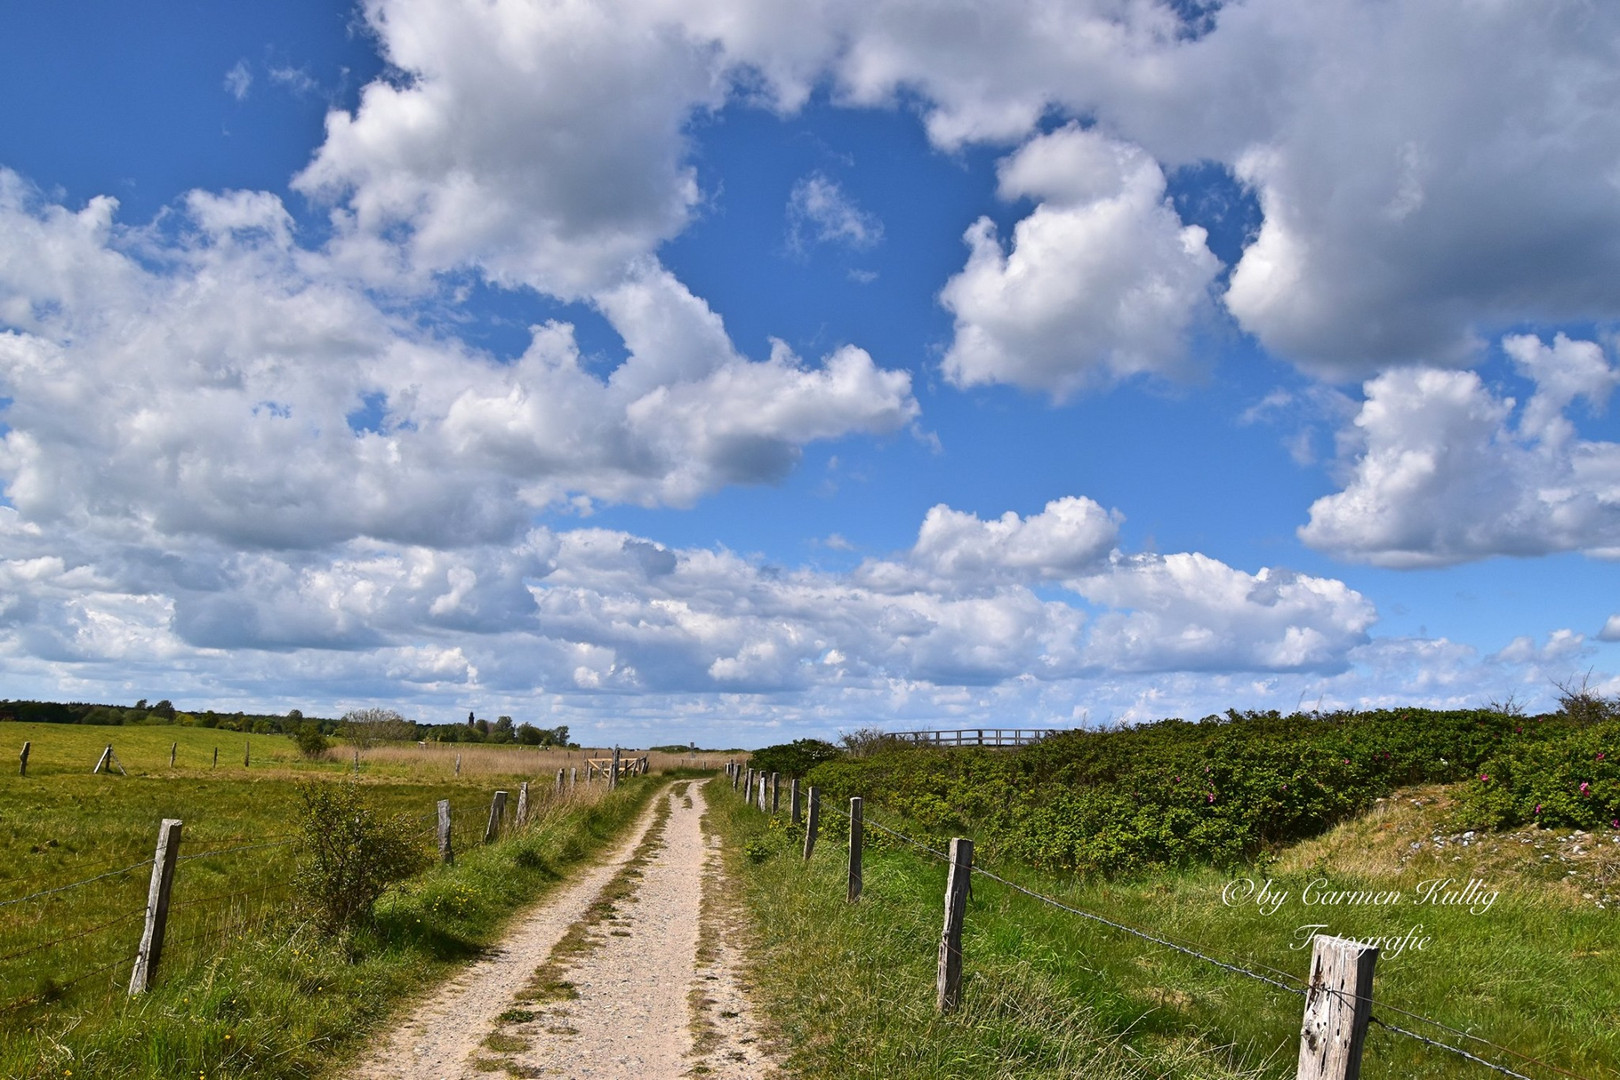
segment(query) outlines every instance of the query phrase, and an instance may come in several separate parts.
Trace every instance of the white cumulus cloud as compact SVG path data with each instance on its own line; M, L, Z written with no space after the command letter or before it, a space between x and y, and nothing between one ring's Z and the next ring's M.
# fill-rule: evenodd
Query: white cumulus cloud
M971 252L965 268L945 285L940 300L955 316L955 336L942 364L948 379L961 386L1005 382L1066 398L1081 390L1142 373L1173 375L1186 370L1185 331L1202 305L1218 267L1199 226L1184 226L1165 198L1165 178L1158 165L1140 149L1073 125L1031 141L1000 165L1002 197L1039 199L1036 209L1015 227L1011 251L1005 249L990 219L981 217L965 234Z
M1549 345L1529 335L1506 338L1503 346L1536 390L1514 419L1516 402L1493 393L1474 372L1419 368L1395 369L1368 382L1352 435L1360 447L1345 489L1316 501L1298 534L1306 543L1346 558L1399 567L1441 565L1498 555L1537 555L1574 549L1609 558L1620 553L1620 444L1579 439L1565 412L1579 399L1601 408L1620 376L1598 345L1558 336Z

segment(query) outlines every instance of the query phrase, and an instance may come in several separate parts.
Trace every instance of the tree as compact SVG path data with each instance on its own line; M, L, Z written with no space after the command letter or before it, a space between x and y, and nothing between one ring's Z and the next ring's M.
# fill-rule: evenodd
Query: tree
M415 725L394 710L374 707L349 711L340 719L338 727L339 735L358 749L367 749L378 742L410 740L415 738Z
M511 717L503 715L498 718L496 723L490 733L493 741L502 742L508 742L513 741L514 735L513 721Z

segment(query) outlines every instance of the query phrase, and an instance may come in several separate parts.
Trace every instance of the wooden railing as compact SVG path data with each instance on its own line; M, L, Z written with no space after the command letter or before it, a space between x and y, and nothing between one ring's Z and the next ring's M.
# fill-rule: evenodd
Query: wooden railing
M922 745L941 747L962 747L971 746L994 747L1019 747L1029 745L1065 730L1045 728L1027 729L1003 729L977 728L948 731L907 731L887 733L896 738Z

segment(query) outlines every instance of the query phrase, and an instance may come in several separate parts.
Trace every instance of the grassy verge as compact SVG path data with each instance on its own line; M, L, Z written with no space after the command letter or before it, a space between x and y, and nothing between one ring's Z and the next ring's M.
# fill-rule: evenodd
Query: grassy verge
M0 1016L0 1074L9 1077L309 1077L343 1060L405 998L435 984L497 940L508 918L552 887L570 865L590 856L630 825L662 778L632 779L594 801L540 803L529 829L491 847L463 843L452 866L437 866L383 898L374 925L346 944L322 939L295 911L281 903L263 920L237 924L239 931L188 963L166 955L155 990L136 1000L123 997L115 981L94 993L52 997ZM201 788L178 780L105 789L75 805L69 797L51 828L85 848L99 818L137 835L150 831L146 813L188 798L203 801L185 812L216 811L216 819L242 831L277 819L283 832L290 829L291 786L275 781ZM425 841L429 810L438 791L422 784L373 787L385 807L396 803L422 815ZM275 883L286 868L274 861L243 858L223 872ZM456 816L472 823L487 803L461 787ZM11 802L0 817L14 833L35 829ZM117 878L116 900L125 903L124 891L144 894L144 872L135 873L136 886ZM137 807L106 799L107 792L121 790ZM180 870L209 864L201 858ZM226 815L227 799L238 813Z
M764 1005L796 1049L791 1063L802 1076L1217 1076L1235 1070L1278 1080L1294 1075L1301 1004L1298 998L1040 903L976 876L964 941L967 975L963 1015L941 1021L932 1012L934 964L945 877L942 865L869 829L864 898L854 906L844 904L843 819L829 814L815 859L805 867L790 831L728 797L715 800L714 818L735 852L752 851L734 863L760 935L755 958ZM1323 932L1358 936L1402 933L1417 923L1430 940L1425 948L1384 949L1375 986L1378 1001L1432 1017L1588 1077L1620 1076L1620 990L1612 980L1616 914L1591 887L1569 884L1583 875L1605 876L1571 853L1580 836L1458 837L1444 825L1444 807L1432 788L1428 798L1389 800L1372 814L1289 851L1267 873L1167 872L1114 881L1079 881L1008 866L1005 876L1070 904L1178 940L1205 944L1214 956L1256 970L1277 969L1282 982L1305 974L1308 954L1296 937L1299 925L1327 924ZM1374 1027L1366 1044L1366 1075L1433 1078L1476 1077L1480 1067ZM1459 889L1474 877L1499 894L1488 909L1417 903L1421 882L1450 879ZM1304 903L1304 889L1317 881L1312 894L1358 889L1402 894L1392 905ZM1270 911L1226 888L1235 878L1253 877L1287 896ZM1461 1040L1385 1009L1389 1021L1456 1045ZM1539 1078L1552 1070L1500 1060Z
M710 804L710 820L727 843L729 866L756 928L749 965L756 996L781 1046L790 1047L786 1066L795 1075L829 1080L1048 1077L1112 1078L1186 1076L1213 1078L1247 1076L1237 1053L1163 1022L1162 1010L1145 1007L1092 973L1047 926L1028 933L1012 900L986 897L978 885L963 946L969 959L961 1012L943 1019L934 1012L934 975L945 874L940 864L883 846L868 853L863 899L853 906L844 901L844 853L837 837L841 824L831 815L813 861L801 862L799 836L722 792Z

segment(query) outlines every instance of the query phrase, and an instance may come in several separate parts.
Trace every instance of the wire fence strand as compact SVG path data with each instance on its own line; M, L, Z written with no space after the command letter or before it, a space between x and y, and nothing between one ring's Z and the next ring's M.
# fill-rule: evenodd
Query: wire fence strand
M75 889L95 882L122 875L152 864L153 858L147 858L136 864L79 881L0 902L0 908L7 907Z
M1308 993L1302 986L1292 986L1240 966L1224 962L1196 949L1065 903L1025 887L979 865L973 865L972 873L988 878L1040 902L1071 914L1103 924L1131 935L1201 960L1230 972L1267 984L1297 996ZM1451 1035L1474 1042L1527 1063L1575 1080L1589 1080L1582 1075L1425 1016L1379 1001L1377 1007L1434 1027ZM1449 1052L1518 1080L1534 1080L1521 1073L1463 1049L1402 1028L1375 1015L1370 1015L1370 1021L1391 1032L1411 1038L1431 1047ZM930 845L875 821L863 813L863 824L895 838L943 862L950 862L949 856ZM1304 980L1266 965L1258 965L1301 984ZM847 821L851 816L838 806L823 807Z

